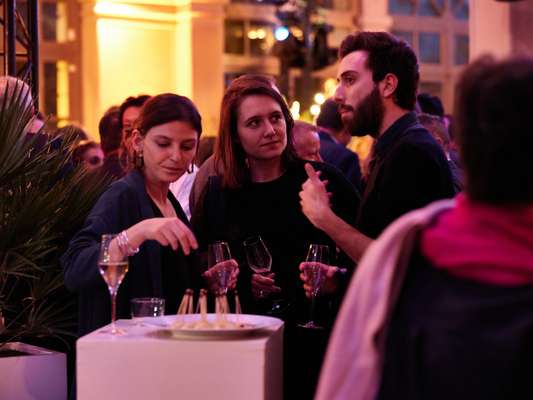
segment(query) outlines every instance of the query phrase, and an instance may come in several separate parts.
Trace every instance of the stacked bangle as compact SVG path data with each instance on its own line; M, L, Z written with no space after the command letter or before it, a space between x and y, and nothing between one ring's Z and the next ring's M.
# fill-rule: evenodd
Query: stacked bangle
M122 253L123 254L127 256L132 256L139 252L139 248L132 248L129 242L129 239L127 235L126 230L121 231L117 236L117 244L119 249Z

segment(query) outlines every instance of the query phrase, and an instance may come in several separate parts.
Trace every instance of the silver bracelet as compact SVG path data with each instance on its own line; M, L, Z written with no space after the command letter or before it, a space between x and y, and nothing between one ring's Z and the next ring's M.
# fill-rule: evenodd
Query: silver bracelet
M117 236L117 244L119 248L119 249L124 255L128 256L132 256L139 252L139 247L135 248L132 248L129 242L129 239L127 235L126 230L122 230Z

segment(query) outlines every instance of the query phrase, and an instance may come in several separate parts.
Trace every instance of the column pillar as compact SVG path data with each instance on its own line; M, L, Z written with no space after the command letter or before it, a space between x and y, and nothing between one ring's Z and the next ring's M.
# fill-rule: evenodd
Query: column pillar
M357 19L357 27L359 30L374 31L390 31L393 23L393 19L388 13L388 1L365 0L361 0L360 5L359 16Z
M84 101L83 123L91 132L97 132L98 121L108 107L119 104L127 97L142 94L154 95L166 92L174 92L191 98L198 107L203 119L204 132L216 135L220 102L223 94L224 6L228 0L79 0L82 5L82 81Z
M490 54L496 57L503 57L515 54L526 54L533 55L533 47L531 22L533 18L533 3L529 1L521 1L513 3L499 2L492 0L470 0L470 58L474 59L483 54Z
M178 91L191 93L192 99L199 109L202 117L204 131L205 135L217 135L221 100L224 92L224 67L223 63L224 49L224 7L229 0L185 0L180 3L177 13L176 45L175 64L180 67L176 69L176 79Z

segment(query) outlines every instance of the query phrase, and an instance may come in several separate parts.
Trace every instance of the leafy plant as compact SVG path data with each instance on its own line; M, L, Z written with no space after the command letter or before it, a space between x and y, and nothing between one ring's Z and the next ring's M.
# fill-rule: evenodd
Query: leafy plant
M84 169L72 167L70 160L75 138L73 132L68 132L60 139L53 140L43 133L27 134L33 118L33 108L28 90L21 85L5 89L4 99L0 104L0 347L8 341L49 338L62 339L75 333L76 310L73 296L69 295L63 285L63 276L59 261L71 235L81 224L105 186L106 180L100 175L87 173Z

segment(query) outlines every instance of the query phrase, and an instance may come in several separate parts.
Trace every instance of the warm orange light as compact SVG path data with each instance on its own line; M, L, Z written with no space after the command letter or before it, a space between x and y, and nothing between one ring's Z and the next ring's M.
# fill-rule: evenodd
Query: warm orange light
M334 95L336 87L337 87L337 83L336 79L332 78L330 78L326 80L324 84L324 92L327 98L331 97Z
M145 20L168 22L176 22L176 16L171 14L154 11L141 6L134 6L125 4L121 4L111 1L98 1L94 7L94 13L99 16L114 17Z

